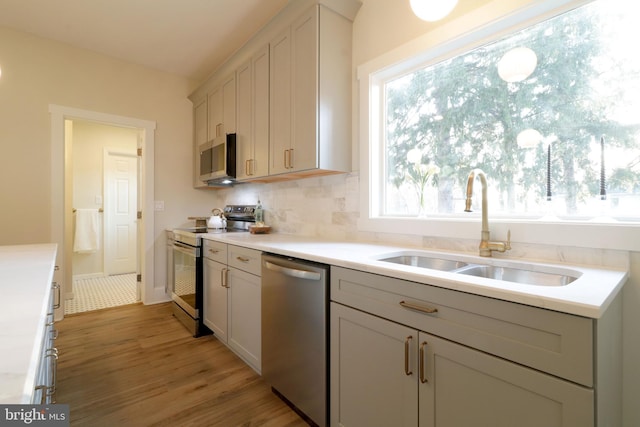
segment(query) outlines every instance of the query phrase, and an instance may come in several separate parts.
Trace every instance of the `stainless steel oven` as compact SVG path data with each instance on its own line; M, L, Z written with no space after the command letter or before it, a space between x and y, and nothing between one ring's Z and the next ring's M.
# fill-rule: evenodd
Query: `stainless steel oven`
M195 337L213 333L203 323L203 266L202 233L248 232L250 225L255 224L255 205L228 205L222 210L227 220L227 228L220 230L207 230L207 226L173 230L173 241L169 243L172 249L173 265L173 279L171 283L171 293L173 304L173 315L180 320Z
M202 243L199 234L207 230L195 229L174 229L173 256L173 281L171 289L174 316L180 320L195 337L212 333L202 324L201 311L202 313L203 276Z

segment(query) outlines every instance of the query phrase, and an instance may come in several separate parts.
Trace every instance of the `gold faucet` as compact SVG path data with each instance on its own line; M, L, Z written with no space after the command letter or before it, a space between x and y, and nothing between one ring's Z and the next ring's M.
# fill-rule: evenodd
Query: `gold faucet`
M482 170L475 168L469 174L467 183L466 196L465 212L472 212L471 208L473 192L473 185L476 177L479 177L482 185L482 220L481 241L479 247L479 255L485 257L489 257L492 255L492 251L504 252L511 249L510 234L510 229L508 232L506 242L494 242L490 241L490 235L488 223L487 183L485 174Z

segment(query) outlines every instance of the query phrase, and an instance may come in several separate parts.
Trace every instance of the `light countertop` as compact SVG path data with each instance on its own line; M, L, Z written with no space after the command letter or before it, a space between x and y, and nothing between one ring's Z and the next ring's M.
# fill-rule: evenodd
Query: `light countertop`
M200 234L203 238L263 251L412 281L464 292L592 318L599 318L622 288L628 277L627 270L621 270L570 264L531 262L525 259L503 259L485 258L462 253L426 250L421 248L379 244L338 242L316 238L282 234L208 233ZM383 254L392 254L400 251L416 251L422 254L438 257L452 257L468 263L488 264L525 268L531 270L562 273L568 271L581 277L565 286L538 286L465 275L448 272L390 263L376 260Z
M38 244L34 245L0 246L0 287L2 291L0 302L0 404L29 404L34 391L37 369L44 338L44 329L52 285L57 246L53 244Z

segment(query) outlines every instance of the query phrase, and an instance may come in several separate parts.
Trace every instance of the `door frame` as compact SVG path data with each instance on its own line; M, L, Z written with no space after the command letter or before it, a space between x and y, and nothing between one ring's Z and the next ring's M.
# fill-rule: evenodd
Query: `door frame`
M58 245L56 264L59 268L62 281L62 289L65 300L71 287L71 268L72 250L69 227L64 218L72 215L71 197L67 197L66 176L65 168L67 155L65 135L65 121L70 120L79 120L92 121L110 125L137 128L142 130L138 146L142 151L140 193L140 208L143 213L138 232L142 246L137 254L141 267L142 280L141 287L141 299L144 305L167 300L163 289L156 291L154 284L154 208L153 204L154 188L154 149L156 122L50 104L51 132L51 241ZM64 314L63 303L56 312L55 319L61 319Z

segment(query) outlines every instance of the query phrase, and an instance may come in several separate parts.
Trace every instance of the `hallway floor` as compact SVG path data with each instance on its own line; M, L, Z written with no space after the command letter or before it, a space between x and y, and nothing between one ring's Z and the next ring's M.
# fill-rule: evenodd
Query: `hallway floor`
M127 274L96 278L74 280L73 287L74 298L65 301L65 315L66 315L135 303L136 301L136 273Z

